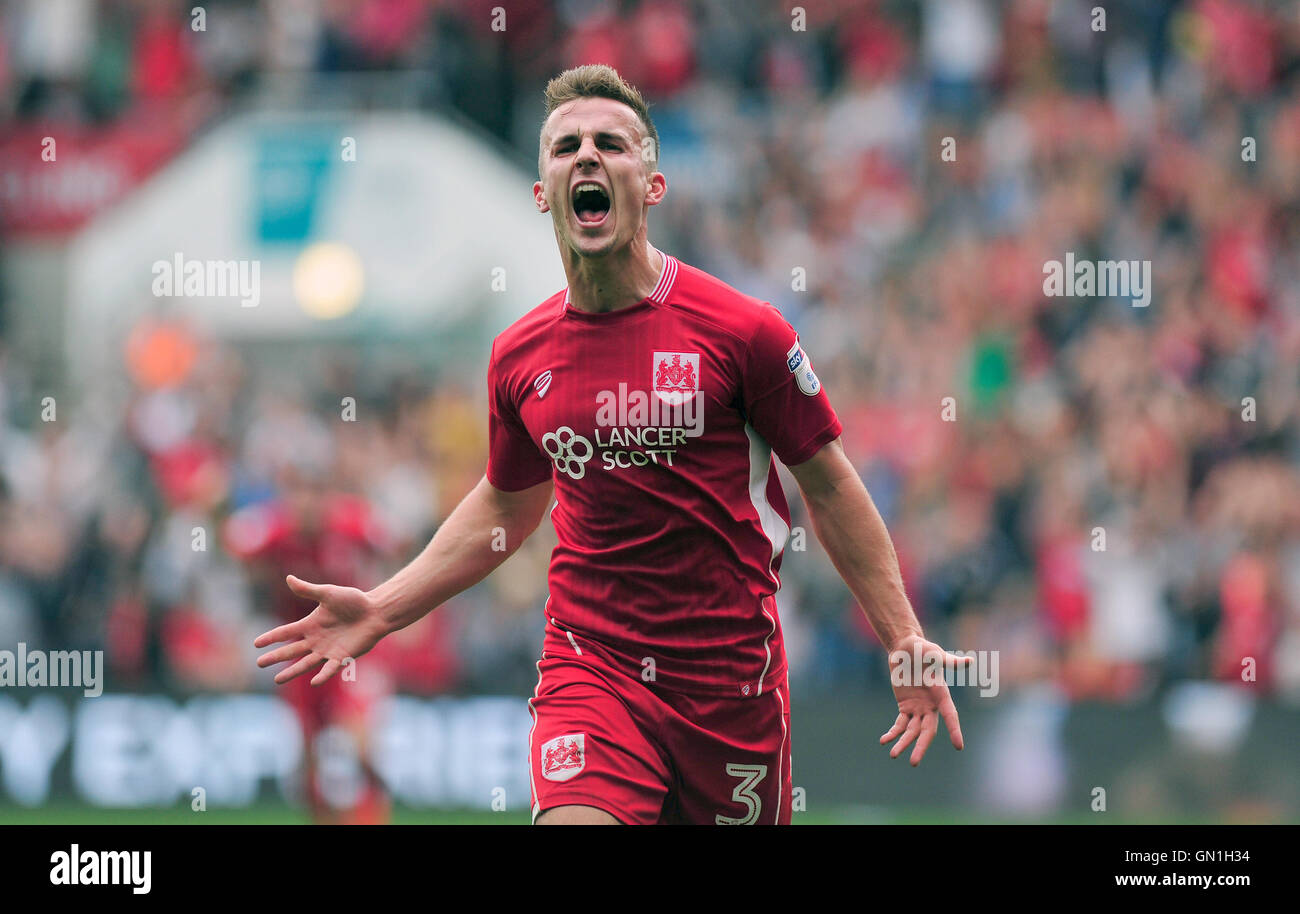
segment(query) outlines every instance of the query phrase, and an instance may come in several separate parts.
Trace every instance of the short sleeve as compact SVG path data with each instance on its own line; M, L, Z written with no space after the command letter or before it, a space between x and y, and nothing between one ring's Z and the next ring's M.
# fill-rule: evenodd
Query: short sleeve
M825 445L841 435L842 426L796 332L773 305L764 304L758 316L757 325L749 341L742 363L742 406L747 420L786 466L798 465L811 458Z
M489 431L489 452L486 473L489 482L498 490L511 492L526 489L544 482L552 476L551 462L540 450L532 439L518 414L516 407L502 385L496 358L494 340L488 371Z

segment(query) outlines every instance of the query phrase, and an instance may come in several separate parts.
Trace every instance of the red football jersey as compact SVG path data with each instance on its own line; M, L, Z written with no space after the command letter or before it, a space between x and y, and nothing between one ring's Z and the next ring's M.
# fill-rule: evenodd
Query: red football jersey
M590 651L668 689L743 698L762 694L784 679L786 661L774 597L791 517L771 454L790 466L804 462L843 430L794 330L772 305L742 294L714 277L665 254L662 276L648 299L616 311L596 315L569 306L567 288L529 312L494 339L488 374L490 410L487 480L498 489L515 492L554 477L556 500L550 515L559 539L549 566L545 657Z

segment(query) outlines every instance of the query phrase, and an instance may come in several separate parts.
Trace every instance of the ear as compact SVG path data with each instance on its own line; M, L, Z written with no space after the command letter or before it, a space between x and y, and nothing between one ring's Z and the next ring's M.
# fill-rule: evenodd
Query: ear
M536 181L533 187L535 203L540 214L549 212L549 206L545 198L544 186L541 181Z
M666 177L660 172L654 172L649 177L647 181L647 189L645 199L646 205L657 205L665 196L667 189Z

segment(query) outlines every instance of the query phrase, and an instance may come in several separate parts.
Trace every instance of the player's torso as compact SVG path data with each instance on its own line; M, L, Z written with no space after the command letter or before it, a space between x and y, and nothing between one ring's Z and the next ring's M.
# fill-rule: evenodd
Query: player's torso
M739 410L735 339L669 310L639 304L638 312L610 327L561 327L536 353L525 373L532 376L518 412L530 435L555 465L557 486L579 497L586 491L609 497L621 491L648 491L667 496L682 486L721 481L715 478L745 444L744 421Z
M773 593L777 581L768 566L773 549L759 525L752 480L767 477L771 453L747 425L741 408L740 369L747 340L724 323L702 318L688 309L642 302L610 321L562 319L538 339L545 342L518 354L517 377L523 390L517 411L533 442L553 463L557 503L550 516L561 546L551 561L552 596L592 601L628 600L630 590L648 607L690 603L695 610L732 605L756 614L761 592ZM786 515L786 505L778 496L776 510Z
M784 655L773 595L779 587L779 555L788 534L789 515L768 447L745 417L745 365L761 305L683 268L678 282L665 296L604 314L580 313L556 298L523 318L497 346L494 388L553 473L556 502L549 516L558 538L548 572L546 656L597 651L639 674L647 657L654 659L657 681L665 687L747 697L784 674Z

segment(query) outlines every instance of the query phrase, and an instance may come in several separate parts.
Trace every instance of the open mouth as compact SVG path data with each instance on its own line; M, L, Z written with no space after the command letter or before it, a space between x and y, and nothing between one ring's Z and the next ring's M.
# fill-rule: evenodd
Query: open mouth
M584 225L598 225L606 219L610 211L611 203L608 193L596 183L586 182L576 186L573 193L573 206L574 212L579 222Z

